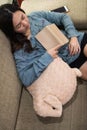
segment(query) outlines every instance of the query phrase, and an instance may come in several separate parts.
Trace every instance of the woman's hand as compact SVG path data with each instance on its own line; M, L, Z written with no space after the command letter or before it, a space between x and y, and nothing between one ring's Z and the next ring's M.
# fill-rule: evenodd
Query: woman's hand
M49 55L50 54L53 58L57 58L58 56L58 50L61 46L62 45L59 45L55 46L55 47L50 49L47 51Z
M76 37L73 37L70 39L69 46L70 55L74 55L78 53L80 53L81 50L80 47L78 40Z

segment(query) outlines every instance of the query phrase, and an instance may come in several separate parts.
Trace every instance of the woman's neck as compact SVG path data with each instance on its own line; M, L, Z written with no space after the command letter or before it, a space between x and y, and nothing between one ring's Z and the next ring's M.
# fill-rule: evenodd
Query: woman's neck
M29 29L28 29L25 35L29 40L31 33Z

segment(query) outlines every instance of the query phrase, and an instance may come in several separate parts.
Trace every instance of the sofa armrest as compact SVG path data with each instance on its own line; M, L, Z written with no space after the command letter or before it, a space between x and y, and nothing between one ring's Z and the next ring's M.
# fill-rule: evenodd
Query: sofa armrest
M14 130L15 124L16 124L16 120L18 112L20 100L22 87L21 88L21 84L18 78L15 66L14 59L13 59L10 47L9 41L1 31L0 32L0 130Z

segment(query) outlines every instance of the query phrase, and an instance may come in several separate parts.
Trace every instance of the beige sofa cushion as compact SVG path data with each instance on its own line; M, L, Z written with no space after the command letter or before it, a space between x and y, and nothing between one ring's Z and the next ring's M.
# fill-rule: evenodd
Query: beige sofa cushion
M78 81L78 90L75 94L75 95L71 101L64 107L64 112L62 117L60 118L43 118L36 115L34 110L33 109L32 98L28 93L28 92L24 90L22 94L20 109L17 122L16 130L87 130L87 82Z
M35 0L37 1L33 0L24 0L22 3L21 7L24 9L27 14L28 14L33 11L44 10L49 10L57 8L62 6L65 5L70 9L70 12L68 13L72 18L74 22L79 29L87 29L87 0Z
M7 3L12 3L12 0L0 0L0 5Z
M12 55L9 42L8 40L2 32L0 30L0 130L14 130L15 125L18 112L19 103L20 99L21 89L21 85L17 75L14 61Z

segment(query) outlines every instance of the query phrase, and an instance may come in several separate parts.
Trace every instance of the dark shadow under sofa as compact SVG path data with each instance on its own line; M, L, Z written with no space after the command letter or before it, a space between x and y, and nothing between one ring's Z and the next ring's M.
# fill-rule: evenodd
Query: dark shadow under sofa
M31 95L24 89L18 77L16 69L14 60L12 55L10 46L9 41L1 31L0 32L0 130L48 130L87 130L87 81L82 80L78 78L78 83L77 90L71 101L67 103L64 107L63 116L59 118L44 118L37 116L33 108L33 104ZM56 0L56 1L59 5L54 4L55 0L53 1L52 2L52 6L48 8L53 9L60 6L64 5L68 6L70 10L69 14L73 20L77 28L82 31L87 31L87 0ZM30 4L28 0L25 0L25 2L23 6L22 4L22 8L26 8L25 4ZM45 4L48 4L46 0L42 1L47 3ZM39 0L37 0L38 3Z

